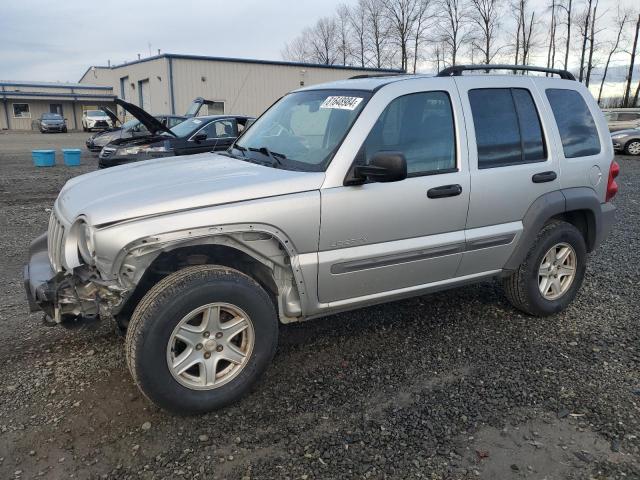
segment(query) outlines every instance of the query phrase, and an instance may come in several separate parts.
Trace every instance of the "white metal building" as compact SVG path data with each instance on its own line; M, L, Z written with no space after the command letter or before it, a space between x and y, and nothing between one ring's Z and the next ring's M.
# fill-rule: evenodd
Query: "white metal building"
M6 81L0 81L0 129L23 130L31 130L33 122L43 113L58 113L67 119L67 127L71 130L81 128L82 114L84 110L92 110L104 105L113 108L114 95L112 87L104 85L46 82Z
M397 73L399 70L391 70L309 64L288 62L170 54L162 54L119 65L90 67L80 79L81 84L93 84L112 88L114 94L126 101L136 104L152 114L184 114L194 98L199 97L219 102L209 108L208 114L226 113L258 115L284 94L301 86L343 79L358 75L390 73Z

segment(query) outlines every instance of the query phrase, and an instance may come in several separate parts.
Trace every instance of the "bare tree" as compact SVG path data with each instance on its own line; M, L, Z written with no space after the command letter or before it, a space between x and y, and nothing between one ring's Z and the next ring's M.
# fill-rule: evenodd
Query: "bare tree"
M596 47L595 40L596 34L601 32L603 30L596 30L596 22L598 18L597 14L598 2L600 0L595 0L593 11L591 17L591 24L589 36L589 54L586 69L585 85L588 87L590 82L591 75L594 65L593 61L593 57L594 51Z
M387 51L389 28L388 20L385 14L383 0L363 0L366 16L368 50L372 57L372 63L376 68L380 68L387 63L390 57Z
M547 52L547 68L553 68L555 65L556 43L557 16L557 0L552 0L552 3L550 9L551 14L549 36L549 40Z
M339 53L342 65L347 65L352 54L351 35L351 24L349 16L349 8L344 4L342 4L337 7L336 16L337 46L338 52Z
M439 23L440 37L442 43L444 44L449 55L449 65L456 65L459 53L464 43L470 39L469 20L469 13L465 0L440 0L439 4L443 11L443 20Z
M418 7L416 12L413 33L413 73L416 73L418 60L420 59L422 44L426 39L427 32L432 29L435 23L431 10L433 5L433 0L418 0Z
M640 31L640 15L639 13L636 25L633 45L632 49L630 53L630 64L626 80L627 82L623 98L622 106L625 107L629 106L629 102L631 86L633 75L633 71L635 62L635 58L638 40L638 38Z
M416 21L416 15L419 5L419 0L386 0L384 5L389 24L390 41L399 48L400 52L401 65L400 66L402 70L408 71L409 44Z
M598 100L598 104L601 105L602 95L604 84L606 80L611 59L618 51L622 34L629 19L630 13L627 11L621 11L619 7L616 22L617 33L615 42L611 44L605 65L599 89Z
M282 56L285 60L297 62L306 62L310 61L310 56L308 51L306 47L306 42L302 36L298 36L288 43L281 52Z
M582 82L584 77L585 57L589 33L590 22L591 16L591 12L593 0L587 0L586 10L583 16L580 28L580 32L582 39L581 53L579 73L579 81Z
M318 20L315 26L302 35L307 38L309 43L310 49L312 56L312 61L321 64L331 65L336 64L339 57L337 29L337 25L335 19L330 17L323 17Z
M473 45L483 54L483 62L487 64L491 63L496 54L499 52L500 48L495 45L498 36L500 24L500 12L502 5L501 0L471 0L471 9L470 18L479 32L478 38L474 39Z
M565 11L566 17L566 26L567 28L566 33L565 46L564 65L564 69L567 70L568 68L568 62L570 51L571 33L573 6L573 0L566 0L567 3L558 3L558 8Z
M348 16L351 27L352 36L354 40L354 44L355 55L361 67L365 67L365 54L367 34L366 13L363 0L360 0L357 4L348 10Z

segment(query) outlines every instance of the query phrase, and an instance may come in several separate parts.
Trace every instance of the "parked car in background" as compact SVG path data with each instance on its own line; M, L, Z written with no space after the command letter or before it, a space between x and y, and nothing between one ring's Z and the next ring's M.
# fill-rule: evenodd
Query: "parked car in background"
M190 118L170 128L139 107L119 99L115 101L137 119L148 131L147 135L130 138L117 139L103 147L99 155L99 168L105 168L154 158L185 155L228 149L251 117L231 115L218 115Z
M113 320L126 333L125 354L132 377L145 396L163 408L180 414L201 413L228 405L250 391L275 355L281 323L293 323L490 279L501 279L506 296L517 309L537 317L557 314L569 306L583 284L589 255L608 235L614 223L618 168L603 115L587 88L566 71L516 66L505 68L558 73L562 78L516 75L462 75L470 70L506 69L502 66L451 66L435 76L407 75L346 80L303 88L287 94L267 110L227 151L125 166L73 178L66 183L53 206L48 232L33 241L23 275L31 310L42 309L52 322L81 322L83 317ZM177 129L189 130L191 139L209 125L212 132L234 134L226 129L238 117L191 119L173 128L170 141L177 141ZM537 325L542 329L565 318L561 315Z
M633 128L640 127L640 108L622 108L620 109L605 109L603 112L608 123L608 127L611 132Z
M86 141L86 145L89 150L95 152L100 152L103 147L109 143L118 139L125 138L132 138L147 135L150 133L139 120L135 118L126 122L119 127L114 126L123 122L107 107L100 107L112 120L114 127L102 132L93 135ZM153 116L169 129L188 118L196 116L202 111L203 106L208 106L216 103L201 97L196 97L191 104L184 115L155 115Z
M615 151L624 153L628 155L640 155L640 126L639 128L629 129L612 132L611 136L613 145Z
M61 115L57 113L43 113L39 118L34 121L33 128L39 129L41 133L54 132L67 132L66 119Z
M114 126L113 120L105 111L101 110L84 110L82 117L82 125L83 131L101 130L105 130Z
M134 118L124 123L118 128L113 128L103 132L98 132L87 139L86 146L91 152L100 152L104 146L116 140L134 138L149 135L147 128L138 120ZM159 115L154 117L161 123L169 128L171 128L184 121L188 117L169 115Z

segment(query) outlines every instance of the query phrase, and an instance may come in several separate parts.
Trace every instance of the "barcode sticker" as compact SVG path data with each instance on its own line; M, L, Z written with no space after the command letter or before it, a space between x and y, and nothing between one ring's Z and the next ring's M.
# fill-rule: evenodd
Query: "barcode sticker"
M325 101L321 104L320 108L327 109L337 109L354 110L359 104L364 99L360 97L338 96L330 96L325 99Z

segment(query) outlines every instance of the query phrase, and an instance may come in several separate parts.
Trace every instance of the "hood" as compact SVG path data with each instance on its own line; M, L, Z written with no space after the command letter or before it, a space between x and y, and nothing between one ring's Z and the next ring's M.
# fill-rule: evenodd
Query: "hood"
M89 173L69 180L60 193L56 206L61 215L70 222L83 213L91 224L97 226L129 219L205 207L315 190L319 189L324 179L324 172L309 172L291 171L267 167L211 153L173 157L139 162Z
M107 107L103 106L99 108L110 118L114 126L117 123L121 123L120 120L114 112L113 112Z
M173 137L177 136L157 119L138 106L132 104L119 99L115 99L115 103L121 106L143 124L152 135L161 132L167 132Z

